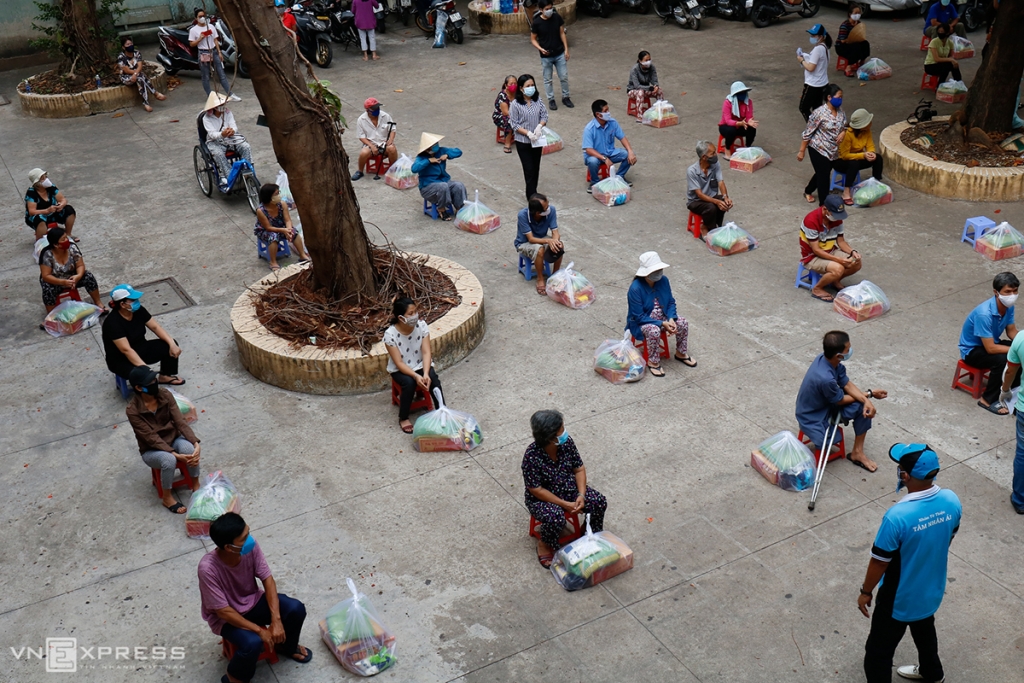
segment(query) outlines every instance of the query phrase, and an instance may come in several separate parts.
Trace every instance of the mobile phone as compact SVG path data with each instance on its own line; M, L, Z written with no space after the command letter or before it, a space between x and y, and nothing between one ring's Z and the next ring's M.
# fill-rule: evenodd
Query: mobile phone
M201 35L208 36L212 35L212 30L209 29L202 33L204 34Z

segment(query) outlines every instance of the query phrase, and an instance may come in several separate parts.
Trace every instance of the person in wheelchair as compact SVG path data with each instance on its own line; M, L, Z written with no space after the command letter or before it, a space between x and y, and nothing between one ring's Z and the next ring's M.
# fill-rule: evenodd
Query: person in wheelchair
M251 149L244 137L238 132L233 114L225 105L229 98L212 91L207 100L202 119L203 126L206 132L206 145L210 152L218 169L220 187L225 192L228 188L228 180L233 164L227 157L228 151L232 151L236 156L252 164Z

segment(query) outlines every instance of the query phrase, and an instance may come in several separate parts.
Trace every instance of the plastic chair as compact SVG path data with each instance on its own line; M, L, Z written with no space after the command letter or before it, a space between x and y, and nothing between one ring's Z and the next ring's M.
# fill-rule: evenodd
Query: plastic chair
M724 137L721 135L719 135L717 146L717 151L720 155L725 153L724 141ZM734 154L736 150L740 147L741 135L740 137L735 138L729 150L729 154Z
M813 289L820 282L821 275L815 271L809 270L803 262L798 262L798 266L795 284L795 288L802 288Z
M77 288L69 288L59 292L56 302L58 306L66 300L71 300L81 302L82 300Z
M928 35L923 35L920 46L920 51L927 51L931 39Z
M505 136L503 131L500 127L496 127L496 136L495 143L503 145L504 143Z
M951 388L954 390L959 388L971 394L974 399L979 399L984 391L982 384L987 382L990 373L990 369L981 369L970 366L964 360L958 360Z
M582 535L582 531L578 514L565 511L565 519L572 529L571 533L560 536L559 541L559 545L565 545L578 538ZM541 522L531 515L530 519L529 536L537 538L540 538L539 529ZM567 530L570 527L563 527L563 531Z
M920 90L937 90L939 83L938 76L930 75L925 72L923 75L921 83Z
M848 60L844 57L840 56L837 56L836 70L839 71L845 71L845 70L849 64Z
M636 103L633 97L628 97L627 104L627 116L641 116L651 106L650 95L649 93L645 93L642 108L640 112L637 112Z
M829 455L827 462L839 459L845 459L846 453L843 427L840 425L838 428L838 441L833 442L832 451ZM798 439L803 443L808 446L812 445L808 437L800 430L798 434ZM816 463L820 463L821 455L821 447L813 452Z
M258 258L261 258L268 261L270 260L268 243L258 238L257 243ZM288 242L278 242L277 258L287 258L291 256L291 252Z
M430 411L434 409L434 405L432 400L427 392L422 387L417 384L415 388L414 397L410 408L410 412L425 411ZM392 393L391 397L392 405L400 405L401 386L392 378L391 385Z
M668 334L666 329L662 325L659 344L660 351L659 356L663 359L667 357L669 353ZM646 337L642 336L639 341L635 337L632 340L633 345L642 351L643 357L646 364L649 358L649 352Z
M977 238L981 237L987 232L996 226L995 222L988 218L983 216L968 218L965 223L961 239L962 242L967 242L973 247Z
M610 166L606 164L600 164L598 171L598 181L605 179L610 177ZM590 183L592 182L591 173L589 167L587 167L587 182Z
M133 392L133 389L130 385L127 379L115 374L115 385L118 390L126 401L130 398Z
M518 264L518 272L522 274L526 281L530 281L536 276L533 265L533 262L520 254ZM551 264L545 260L543 266L545 277L549 277L551 274Z
M265 646L263 650L258 657L257 662L261 661L265 661L269 664L275 664L279 661L277 652L271 647ZM225 638L222 638L222 653L224 657L230 660L234 656L235 650L235 645Z
M687 230L691 232L695 238L700 239L701 235L702 217L698 214L690 212L688 217L687 226Z
M844 186L845 174L833 169L830 183L829 192L836 190L845 190ZM859 171L855 174L854 185L859 184L861 180Z
M436 205L424 199L423 206L423 213L429 216L434 220L438 220L440 216ZM454 208L450 203L448 206L449 213L454 214Z
M371 156L366 165L366 173L368 176L371 172L376 176L381 176L387 171L391 164L390 160L383 155L378 155L374 156Z
M177 488L191 488L193 481L188 471L187 466L180 461L176 461L176 468L182 476L173 480L172 489ZM161 479L161 469L157 468L152 468L152 482L157 491L158 497L162 498L164 494Z

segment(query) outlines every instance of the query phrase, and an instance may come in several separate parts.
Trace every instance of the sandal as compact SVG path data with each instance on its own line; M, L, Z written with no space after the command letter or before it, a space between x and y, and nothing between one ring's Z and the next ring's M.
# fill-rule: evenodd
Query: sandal
M994 402L987 406L986 406L979 400L977 404L980 407L996 415L1003 416L1010 414L1008 409L1005 413L999 411L1006 408L1002 402L998 401Z
M821 296L817 295L812 292L812 298L828 303L832 303L834 299L831 295Z
M665 373L659 364L658 366L649 366L649 369L652 375L656 377L664 377Z
M697 362L688 355L682 358L678 356L674 356L675 360L679 361L688 367L697 367Z
M186 512L186 507L179 502L177 502L172 506L163 506L173 514L182 514Z
M281 270L281 269L280 265L276 264L271 264L270 267L271 271L274 272Z
M510 146L506 145L505 147L504 145L504 153L507 154L511 154L512 152L512 150Z
M408 434L412 434L414 430L414 426L411 422L407 425L401 425L401 419L400 422L400 427L404 433Z
M554 557L554 553L550 553L542 555L538 555L538 560L542 567L549 569L553 561Z
M814 203L815 199L813 195L804 193L804 196L807 203Z
M289 657L298 663L308 663L312 658L312 652L310 648L301 645L297 645L297 650ZM305 656L301 655L301 648L306 650Z
M158 384L165 384L175 386L180 386L185 384L187 382L179 376L173 376L170 380L166 381L159 381Z

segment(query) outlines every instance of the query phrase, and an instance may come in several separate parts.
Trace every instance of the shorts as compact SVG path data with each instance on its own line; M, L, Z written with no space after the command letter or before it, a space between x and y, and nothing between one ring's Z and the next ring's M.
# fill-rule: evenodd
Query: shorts
M531 261L535 260L540 249L546 247L545 245L528 242L524 242L517 247L517 252L526 258ZM564 251L557 252L549 248L545 248L544 260L549 263L554 263L564 255ZM550 230L545 237L551 237Z
M59 211L49 215L41 215L41 214L26 216L25 222L30 228L35 229L39 223L55 223L62 226L66 224L67 219L77 214L75 210L71 205L65 205L65 207Z
M805 268L819 274L826 274L828 269L829 264L836 263L833 261L814 256L809 262L805 264ZM840 254L844 255L846 254L837 248L831 251L830 254L835 255Z

